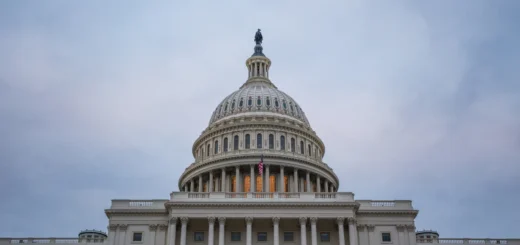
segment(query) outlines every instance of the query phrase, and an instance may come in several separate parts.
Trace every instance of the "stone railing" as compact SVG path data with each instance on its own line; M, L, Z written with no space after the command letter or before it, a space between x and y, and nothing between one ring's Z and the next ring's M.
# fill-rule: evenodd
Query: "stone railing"
M421 239L417 239L417 243L420 244L433 244L431 243L438 244L499 244L516 245L520 245L520 239L508 239L486 238L479 239L469 238L445 238L431 239L419 238Z
M257 193L253 192L248 193L226 192L197 193L183 192L172 192L170 195L170 202L191 202L195 201L200 202L260 202L266 201L273 202L279 201L280 202L288 202L286 201L296 202L300 201L305 202L311 201L316 202L328 202L333 201L354 202L354 195L350 192L326 193L278 193L276 192L272 193L260 192Z
M164 209L164 203L168 201L169 200L138 200L118 199L116 199L112 201L111 209ZM195 193L198 194L203 194L201 193Z
M406 210L413 210L412 201L408 200L356 200L356 202L360 203L360 210L376 210L385 209Z
M88 239L68 238L0 238L0 245L9 244L23 244L27 243L32 244L84 244L101 244L105 243L106 240L102 239L92 239L86 240Z

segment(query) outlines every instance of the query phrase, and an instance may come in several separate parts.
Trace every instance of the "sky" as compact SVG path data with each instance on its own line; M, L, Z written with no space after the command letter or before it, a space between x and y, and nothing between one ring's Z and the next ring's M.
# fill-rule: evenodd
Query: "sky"
M186 167L194 161L191 151L192 144L205 128L216 105L229 94L238 89L248 77L244 61L253 53L255 31L262 28L264 53L273 61L269 76L279 89L291 95L305 112L312 126L326 146L325 160L340 178L339 191L353 191L356 199L410 199L419 213L415 221L417 229L435 229L442 237L519 238L520 168L520 64L519 1L444 0L432 1L228 1L76 1L60 0L38 1L0 1L0 197L0 237L74 237L83 229L106 229L108 222L104 212L112 199L168 199L170 191L178 191L177 180Z

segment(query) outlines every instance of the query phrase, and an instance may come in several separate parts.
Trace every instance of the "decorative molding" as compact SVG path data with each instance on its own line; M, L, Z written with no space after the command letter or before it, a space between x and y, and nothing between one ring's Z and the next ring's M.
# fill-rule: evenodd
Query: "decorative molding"
M337 217L336 219L336 223L339 225L343 225L344 223L345 218L343 217Z
M149 230L152 231L156 231L158 227L158 225L156 224L153 224L149 225Z
M128 225L126 224L120 224L119 226L119 230L122 231L126 231L128 227Z
M111 224L106 228L110 231L116 231L118 226L117 224Z
M182 225L186 225L188 223L189 219L188 217L182 217L180 218Z
M406 225L402 225L398 224L400 225L396 225L396 228L398 232L404 232L404 231L406 227Z
M365 225L359 225L358 223L357 227L358 231L364 231L365 227Z
M218 220L219 224L225 224L226 220L226 217L218 217Z
M169 221L169 224L174 225L178 224L177 223L177 219L179 218L175 217L171 217Z
M348 217L347 220L349 225L357 225L357 221L356 218L350 217Z
M280 218L281 217L274 217L272 218L273 224L279 224Z
M167 230L168 225L164 224L159 224L161 225L158 225L160 231L164 231Z
M406 228L408 232L415 232L416 227L413 225L406 225Z
M246 223L247 225L251 225L253 221L253 217L245 217Z
M246 207L253 208L274 208L272 207L281 208L291 208L291 209L296 207L300 208L304 208L308 207L311 208L332 207L349 208L353 209L358 207L359 204L352 202L334 202L324 203L312 202L292 203L288 203L266 202L262 203L250 202L245 202L237 203L233 202L225 203L199 203L193 202L189 203L187 202L177 203L172 201L165 203L165 206L172 207L191 207L189 208L198 207L217 207L238 208L242 208ZM121 213L127 210L120 210Z
M208 223L210 224L214 224L216 219L215 217L211 216L209 217L208 218Z
M305 225L307 221L307 217L299 217L299 221L300 225Z
M366 225L367 230L370 232L374 232L375 228L375 225Z
M310 222L312 225L316 225L318 218L316 217L310 217Z

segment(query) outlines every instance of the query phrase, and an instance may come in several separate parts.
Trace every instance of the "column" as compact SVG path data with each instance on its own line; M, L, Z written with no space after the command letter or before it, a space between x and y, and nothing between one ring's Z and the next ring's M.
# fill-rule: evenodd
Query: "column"
M215 217L208 217L208 222L209 226L208 233L208 245L213 245L214 243L214 229Z
M311 187L310 174L307 170L306 177L306 184L307 192L312 192Z
M355 218L350 217L346 220L348 220L348 226L349 231L350 245L358 245L358 241L357 226L357 222Z
M112 224L107 227L108 231L108 245L116 245L115 241L115 237L118 225L114 224Z
M311 233L312 245L317 245L317 230L316 226L317 222L317 217L312 217L310 218L311 228Z
M409 242L408 245L416 245L416 239L415 226L413 225L407 225L407 230Z
M317 192L320 193L321 193L321 189L320 176L317 176L316 179Z
M171 217L169 221L168 233L167 238L167 245L175 245L176 235L176 231L177 217Z
M211 170L209 173L209 181L208 188L208 192L213 192L213 173Z
M225 192L226 191L225 188L226 175L225 168L222 168L221 173L221 183L220 190L221 192Z
M328 186L328 180L325 180L324 187L324 192L327 193L329 192L329 186L328 188L329 184Z
M220 217L218 218L219 226L219 244L217 245L224 245L225 241L225 225L226 217Z
M375 244L379 243L379 242L375 236L374 232L375 230L375 225L367 225L366 228L367 228L368 238L369 244ZM405 244L400 244L403 245Z
M194 179L190 180L190 192L195 192L194 187L194 180L192 180Z
M187 192L188 190L188 186L186 185L188 184L184 185L184 192Z
M256 181L255 170L254 172L255 165L251 165L250 168L250 184L251 192L256 192L255 183L256 185Z
M156 224L151 224L153 225L149 225L150 235L149 241L149 245L155 245L155 238L156 234L157 226Z
M298 170L296 169L294 169L294 189L293 187L294 192L299 192L298 187Z
M247 217L245 218L246 220L247 227L246 232L246 245L252 245L252 226L253 218L251 217Z
M181 230L180 245L186 245L187 225L189 219L187 218L189 217L182 217L180 218L181 222L182 226L181 225Z
M235 176L236 184L236 192L241 192L240 179L240 167L238 166L235 167L236 172Z
M285 192L285 182L284 167L282 166L280 166L280 171L279 182L278 180L279 184L279 187L278 192Z
M305 217L301 217L299 218L300 226L301 244L302 245L307 245L306 238L307 237L306 232L306 224L307 218Z
M345 245L344 225L344 218L342 217L338 217L336 220L338 226L339 244L340 245ZM353 245L355 244L351 244L349 245Z
M397 244L401 244L402 245L407 244L407 239L405 239L405 232L406 226L404 225L397 225L396 227L398 235L398 239Z
M270 192L270 182L269 175L270 177L269 165L264 165L265 167L265 173L264 188L264 192Z
M278 217L274 217L272 218L273 224L273 245L279 245L279 222L280 218Z
M129 226L125 224L121 224L120 226L119 224L120 235L119 233L118 243L121 245L125 245L126 243L126 231L128 227Z

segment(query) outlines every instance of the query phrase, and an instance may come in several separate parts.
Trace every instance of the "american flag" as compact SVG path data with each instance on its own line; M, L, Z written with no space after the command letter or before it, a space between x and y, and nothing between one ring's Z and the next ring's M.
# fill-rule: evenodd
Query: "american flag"
M261 155L261 157L260 161L258 165L259 174L262 175L263 175L263 155Z

